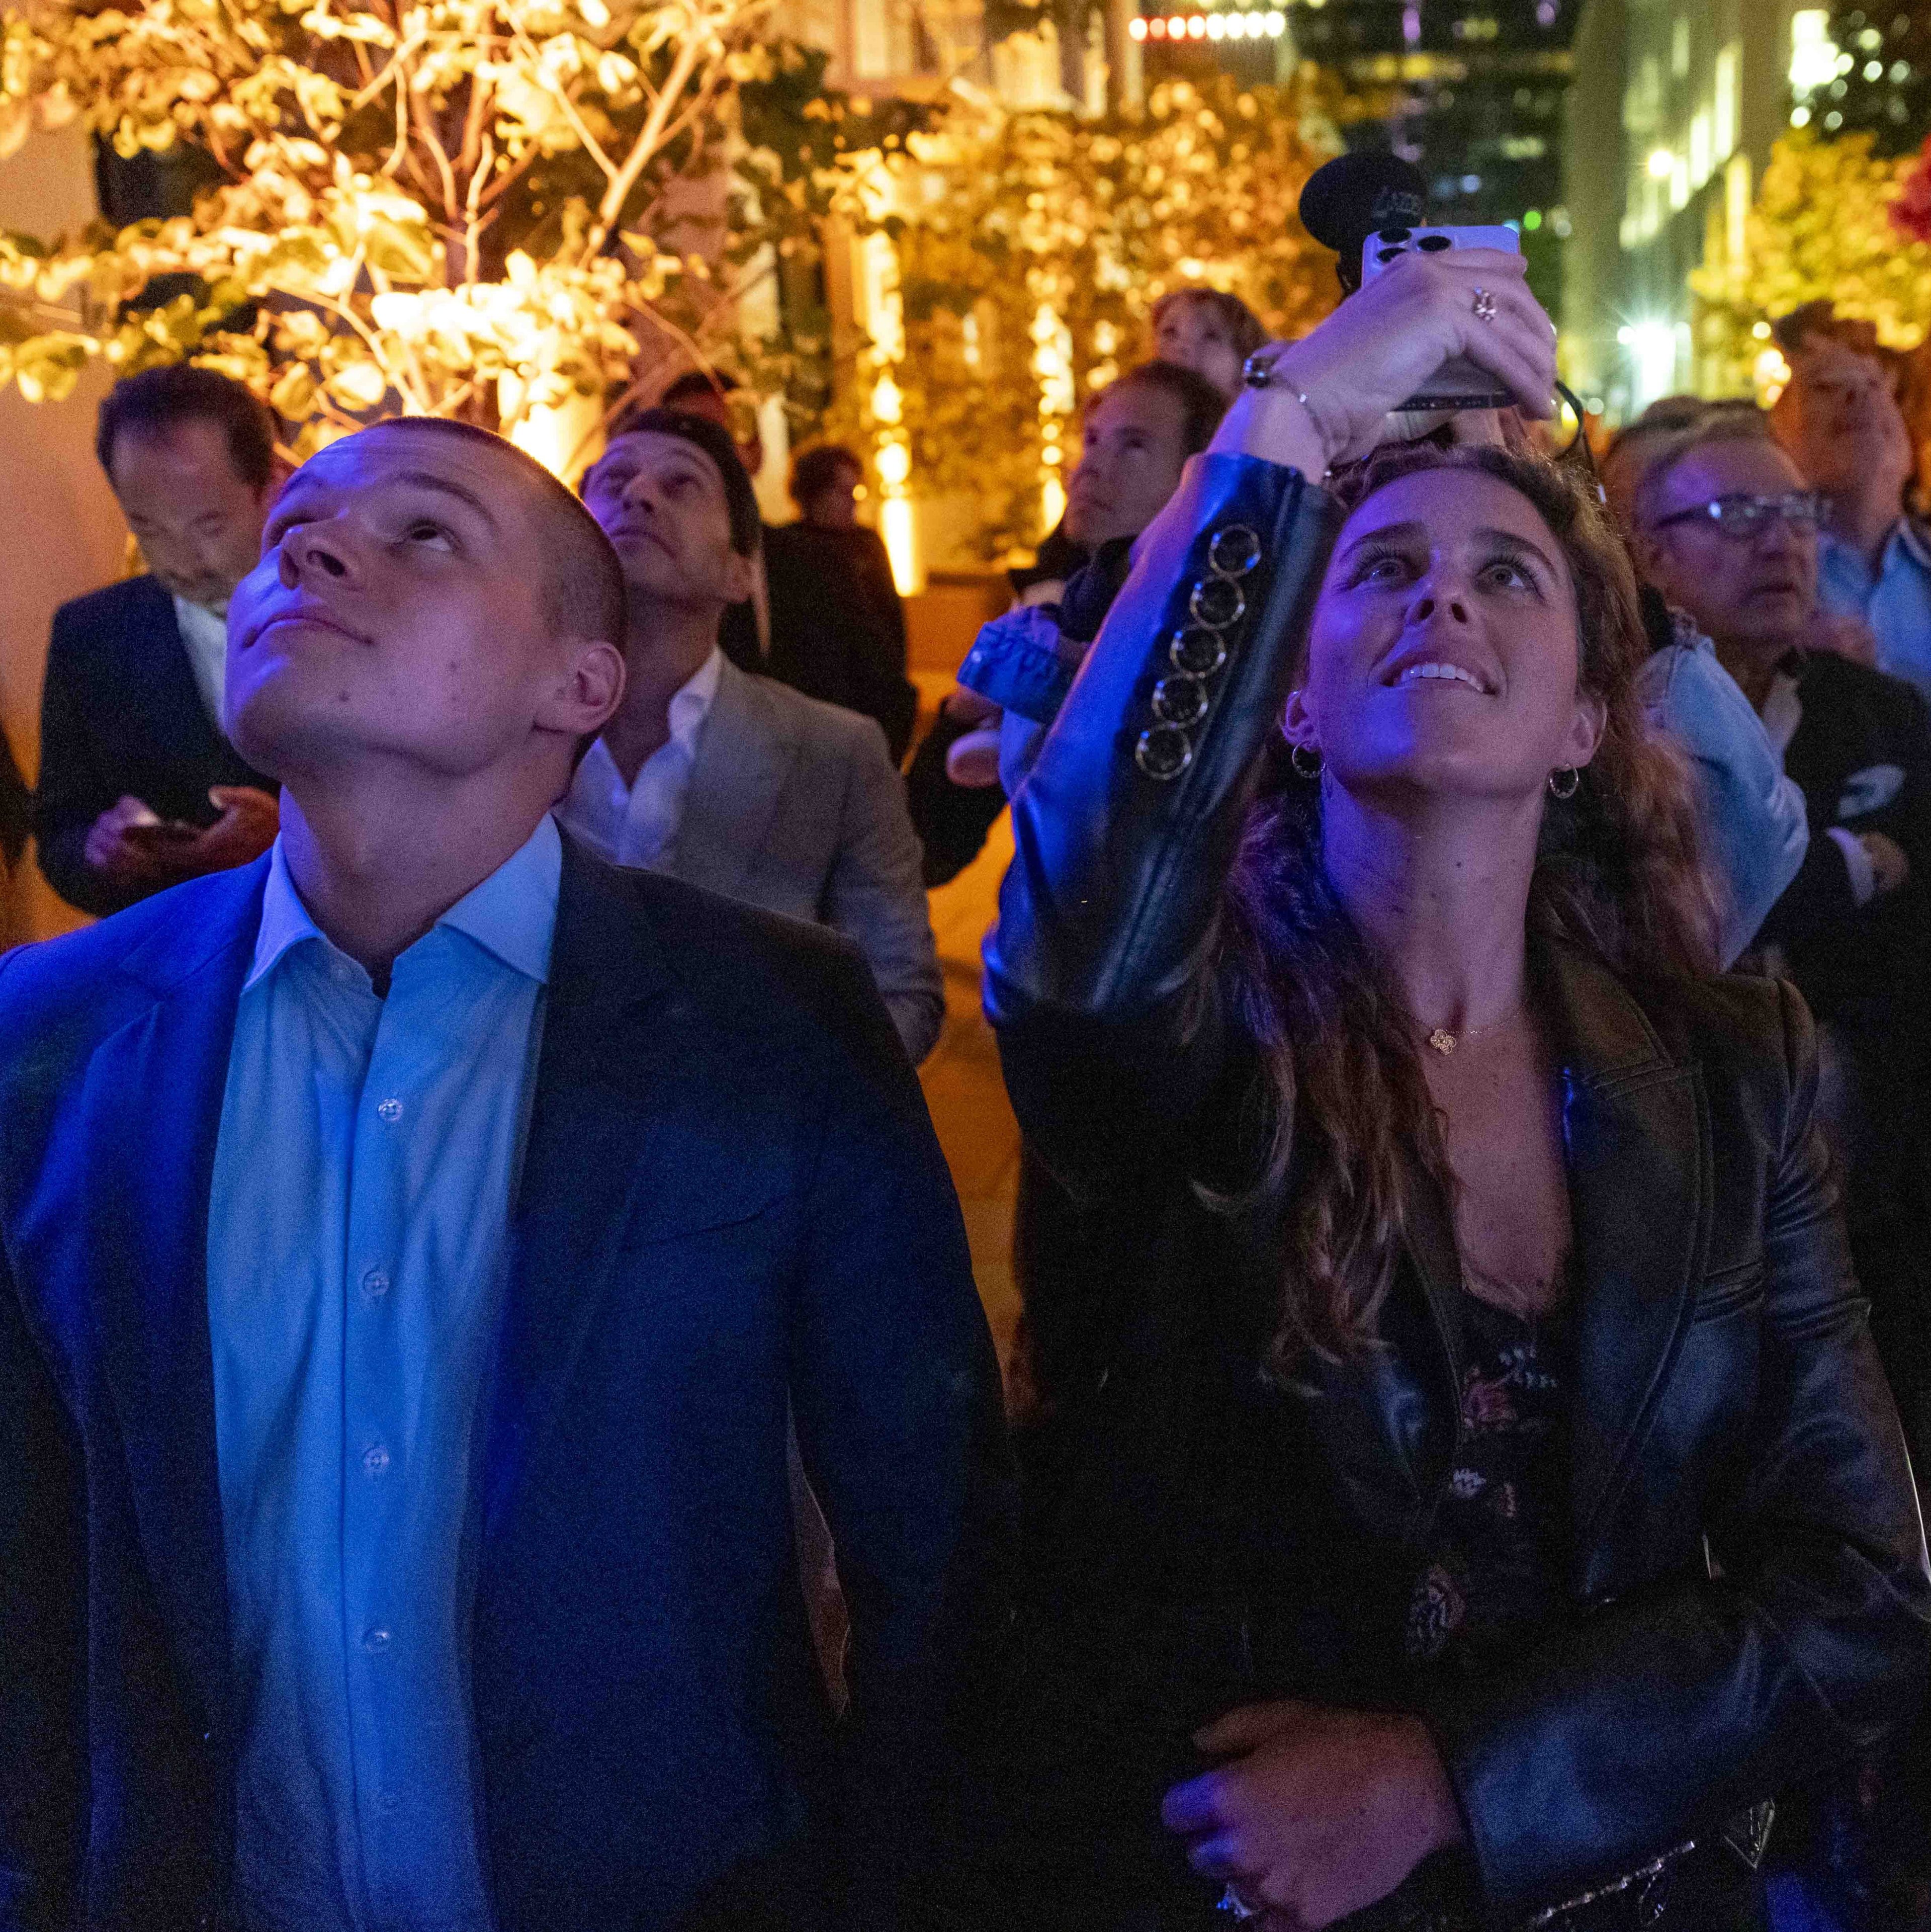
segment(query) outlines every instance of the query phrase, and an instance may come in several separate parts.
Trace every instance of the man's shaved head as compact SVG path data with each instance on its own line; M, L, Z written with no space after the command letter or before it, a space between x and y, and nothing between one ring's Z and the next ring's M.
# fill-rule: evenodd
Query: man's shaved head
M621 566L603 531L574 494L542 464L501 436L473 425L440 418L412 416L393 418L358 434L403 434L459 439L489 448L500 460L506 473L518 476L528 487L529 506L541 526L546 563L543 603L556 634L604 640L621 646L625 632L625 590Z

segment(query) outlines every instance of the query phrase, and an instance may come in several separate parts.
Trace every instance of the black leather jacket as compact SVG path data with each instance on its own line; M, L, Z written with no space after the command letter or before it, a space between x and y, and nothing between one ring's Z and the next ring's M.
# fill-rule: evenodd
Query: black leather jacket
M1255 1062L1213 983L1212 930L1259 752L1281 704L1341 513L1297 474L1255 460L1206 456L1143 540L1138 562L1012 809L1016 850L987 953L987 1000L1021 1125L1107 1244L1117 1297L1054 1454L1056 1528L1040 1544L1063 1558L1045 1594L1116 1694L1087 1742L1114 1764L1117 1806L1146 1805L1184 1762L1186 1729L1232 1702L1284 1694L1412 1708L1396 1635L1421 1542L1453 1454L1459 1381L1458 1272L1445 1203L1418 1214L1382 1325L1386 1348L1338 1366L1310 1363L1301 1393L1264 1385L1256 1363L1279 1270L1279 1202L1231 1216L1201 1206L1193 1184L1235 1159ZM1486 1909L1515 1918L1631 1868L1876 1738L1919 1703L1931 1663L1931 1586L1907 1460L1850 1270L1833 1188L1813 1123L1817 1060L1809 1014L1789 987L1759 979L1632 988L1579 952L1542 948L1533 962L1538 999L1558 1046L1579 1282L1571 1439L1571 1615L1492 1676L1435 1687L1419 1700L1460 1798ZM1216 653L1188 624L1239 607L1204 690L1155 683ZM1136 755L1159 716L1188 717L1205 715Z

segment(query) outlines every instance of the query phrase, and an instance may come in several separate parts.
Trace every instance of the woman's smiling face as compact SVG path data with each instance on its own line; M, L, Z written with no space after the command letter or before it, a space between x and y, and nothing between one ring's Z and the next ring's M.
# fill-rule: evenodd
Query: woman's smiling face
M1500 478L1471 469L1441 467L1402 476L1368 496L1349 517L1330 561L1311 628L1303 683L1288 704L1289 736L1318 748L1333 781L1352 794L1396 789L1498 797L1538 794L1553 770L1587 764L1601 734L1603 708L1579 691L1579 626L1574 586L1562 548L1531 502Z

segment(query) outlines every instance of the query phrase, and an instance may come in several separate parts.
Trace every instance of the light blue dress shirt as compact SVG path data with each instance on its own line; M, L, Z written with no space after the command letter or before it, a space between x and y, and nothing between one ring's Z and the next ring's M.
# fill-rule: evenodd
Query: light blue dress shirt
M1931 544L1922 527L1901 517L1886 540L1875 571L1863 553L1826 531L1819 534L1818 599L1821 606L1830 614L1861 617L1868 622L1876 640L1879 668L1912 684L1931 700Z
M484 1396L538 1048L561 868L560 837L547 815L527 843L397 958L387 998L313 923L274 846L252 968L239 999L210 1198L208 1269L218 1457L239 1732L237 1868L240 1905L250 1932L487 1932L490 1924L467 1658Z

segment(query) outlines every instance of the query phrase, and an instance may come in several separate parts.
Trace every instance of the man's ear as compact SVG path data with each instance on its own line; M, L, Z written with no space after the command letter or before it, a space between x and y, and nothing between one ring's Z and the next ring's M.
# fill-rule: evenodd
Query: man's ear
M747 556L733 549L729 554L724 577L724 586L728 602L733 604L743 602L752 596L754 582L754 556Z
M1661 538L1639 526L1633 530L1628 538L1628 548L1640 580L1661 589L1668 574L1668 557Z
M621 652L607 642L571 638L563 640L562 672L540 701L535 722L538 728L577 738L588 738L598 732L620 706L627 675Z

